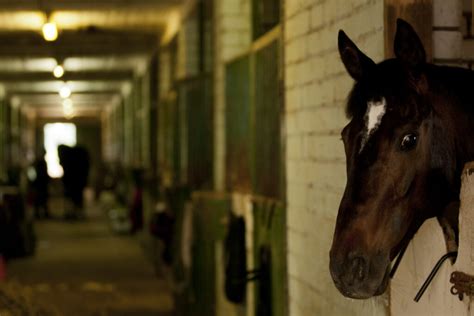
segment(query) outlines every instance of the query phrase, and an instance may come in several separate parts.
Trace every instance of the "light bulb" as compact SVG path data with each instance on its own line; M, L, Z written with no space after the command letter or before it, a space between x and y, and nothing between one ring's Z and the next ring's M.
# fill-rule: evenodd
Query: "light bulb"
M53 41L57 39L58 35L58 31L55 23L53 22L48 22L43 25L42 30L43 36L46 41Z
M71 93L71 89L68 87L70 86L64 85L59 91L60 96L64 99L66 99L70 97Z
M60 78L64 75L64 68L60 65L56 65L53 70L53 74L55 76L53 77Z

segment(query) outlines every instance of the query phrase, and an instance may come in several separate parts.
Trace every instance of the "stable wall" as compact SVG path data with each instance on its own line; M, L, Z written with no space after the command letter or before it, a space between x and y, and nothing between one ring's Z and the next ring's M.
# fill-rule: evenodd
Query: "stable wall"
M287 220L290 315L388 315L388 297L384 296L368 301L349 300L341 295L334 286L329 271L329 253L339 204L346 181L344 152L339 132L347 122L344 112L345 101L353 83L339 59L337 48L337 32L343 28L359 47L377 62L384 58L384 0L284 0L284 18L285 117L286 133L282 136L286 139L287 191L288 212Z
M250 20L251 22L250 0L220 0L214 2L214 26L213 30L214 34L214 126L215 130L214 135L214 187L216 191L223 191L225 182L225 118L225 63L236 57L244 53L250 48L251 38L251 31Z
M214 97L214 191L225 191L225 184L226 170L225 166L226 160L226 143L225 126L226 106L225 102L226 96L226 75L225 71L226 63L237 56L247 52L250 47L251 39L251 15L250 0L220 0L214 2L214 25L213 29L214 59L213 67L214 83L213 91ZM216 244L216 266L218 270L216 274L216 314L219 315L240 316L253 314L252 285L249 284L248 299L245 305L238 305L230 303L226 298L222 289L224 288L224 274L222 260L224 247L222 242ZM240 208L247 210L243 215L247 218L251 212L247 207ZM248 228L248 235L251 235L251 226L247 222ZM233 198L241 201L246 199L240 196ZM248 253L253 250L248 247Z

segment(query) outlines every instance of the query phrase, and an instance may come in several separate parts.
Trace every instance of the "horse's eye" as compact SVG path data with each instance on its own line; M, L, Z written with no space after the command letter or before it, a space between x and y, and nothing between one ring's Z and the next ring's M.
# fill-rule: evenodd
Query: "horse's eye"
M402 139L400 145L400 149L404 151L408 151L412 149L416 146L417 142L417 138L418 138L416 134L406 134Z

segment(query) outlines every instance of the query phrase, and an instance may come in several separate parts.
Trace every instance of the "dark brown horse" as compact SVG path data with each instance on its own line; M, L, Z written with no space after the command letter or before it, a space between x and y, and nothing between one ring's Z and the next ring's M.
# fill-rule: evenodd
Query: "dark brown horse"
M336 286L343 295L354 298L367 298L383 293L387 287L391 262L408 243L426 218L437 217L443 227L449 248L456 248L457 222L461 173L464 163L474 159L474 72L460 68L436 66L427 62L423 46L411 25L398 19L394 47L395 58L376 64L359 50L343 31L339 32L338 42L341 59L355 83L347 103L347 114L351 120L342 132L347 162L347 184L340 204L330 256L330 271Z

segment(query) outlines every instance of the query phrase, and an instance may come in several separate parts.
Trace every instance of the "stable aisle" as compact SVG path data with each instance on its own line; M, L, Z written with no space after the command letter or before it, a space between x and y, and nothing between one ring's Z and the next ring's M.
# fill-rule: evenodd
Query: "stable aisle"
M157 277L151 264L145 257L136 238L129 236L119 236L112 233L105 220L99 216L89 216L87 220L66 222L61 220L40 221L34 224L38 238L36 255L30 258L13 260L7 264L7 281L0 286L0 304L5 312L5 306L11 305L10 310L22 313L27 310L30 315L58 315L77 316L98 315L103 316L128 315L145 316L152 315L165 316L172 315L173 304L170 291L165 282Z

